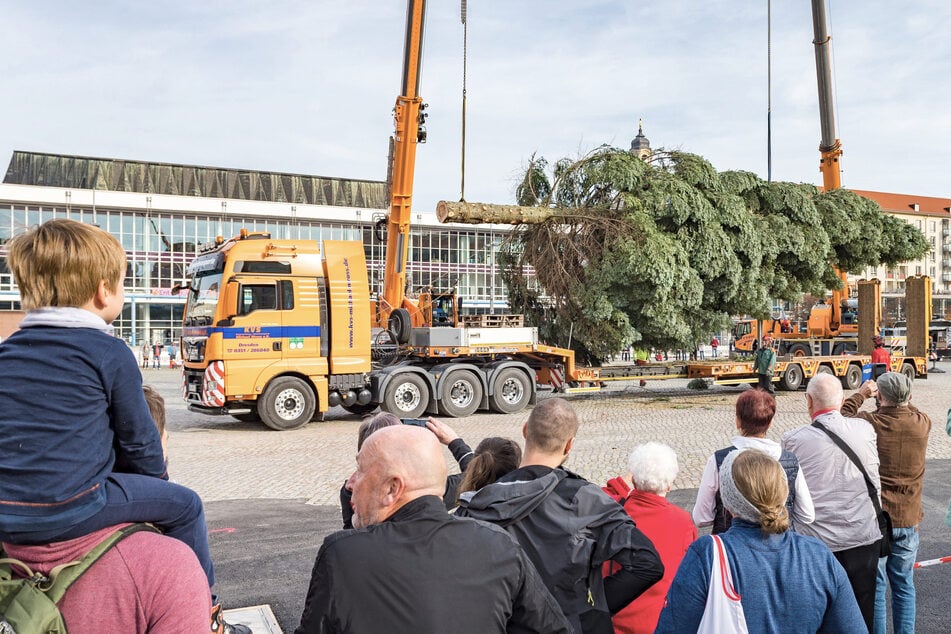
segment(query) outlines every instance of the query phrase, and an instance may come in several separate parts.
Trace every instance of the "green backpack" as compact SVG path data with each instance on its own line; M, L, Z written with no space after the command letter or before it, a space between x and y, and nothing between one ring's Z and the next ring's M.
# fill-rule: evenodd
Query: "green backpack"
M132 524L115 531L91 550L80 560L59 565L52 569L48 577L35 573L24 563L16 559L0 558L0 629L0 634L66 634L67 630L57 604L72 584L117 542L134 533L144 530L159 532L155 527L147 524ZM10 565L16 565L27 573L28 578L14 578L11 573ZM4 553L0 548L0 557Z

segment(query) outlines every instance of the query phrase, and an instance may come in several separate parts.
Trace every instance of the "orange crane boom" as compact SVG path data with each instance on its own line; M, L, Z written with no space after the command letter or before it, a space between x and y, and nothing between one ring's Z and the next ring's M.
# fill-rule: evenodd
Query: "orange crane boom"
M383 327L388 327L399 335L407 334L412 325L421 325L425 320L418 304L406 298L407 269L415 164L417 145L426 141L424 104L419 94L423 31L426 7L426 0L408 0L401 94L397 98L394 110L394 134L391 140L390 175L390 208L387 220L387 240L383 292L377 304L376 323Z
M820 154L820 171L823 177L823 185L826 192L841 188L841 174L840 159L842 152L841 142L836 136L832 83L831 60L831 37L828 32L825 5L825 0L812 0L812 10L814 33L814 43L817 75L819 110L821 131ZM836 266L835 270L842 284L841 289L833 289L832 293L829 329L837 333L841 327L842 317L841 304L849 295L847 274Z

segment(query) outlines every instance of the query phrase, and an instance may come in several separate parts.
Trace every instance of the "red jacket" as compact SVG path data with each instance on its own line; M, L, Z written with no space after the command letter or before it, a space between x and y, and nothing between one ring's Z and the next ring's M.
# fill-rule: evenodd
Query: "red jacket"
M111 548L71 586L58 605L70 634L101 634L109 632L128 634L176 634L209 632L211 599L206 577L194 553L181 541L159 534L145 531L131 534ZM32 569L47 574L54 566L79 559L122 524L100 530L79 538L45 545L30 546L2 544L7 556L23 561ZM15 576L20 576L22 569L12 565Z
M603 489L608 495L623 505L628 514L634 519L637 526L653 543L664 565L664 577L612 618L616 634L653 634L665 601L667 592L688 547L698 536L697 529L688 513L660 496L650 493L630 489L623 478L617 477L609 481ZM612 562L607 562L602 573L609 574Z
M887 364L890 371L890 354L887 348L883 347L875 347L871 354L871 362L874 364Z

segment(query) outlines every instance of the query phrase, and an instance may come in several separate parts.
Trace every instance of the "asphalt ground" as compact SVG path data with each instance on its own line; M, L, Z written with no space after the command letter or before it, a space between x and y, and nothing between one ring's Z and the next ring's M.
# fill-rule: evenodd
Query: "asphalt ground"
M340 409L331 410L326 422L314 423L290 432L275 432L258 425L188 412L181 400L179 371L143 370L145 382L157 387L168 399L170 442L170 471L174 480L197 490L205 501L212 550L218 581L217 590L227 608L269 603L284 632L292 632L299 621L314 558L324 537L342 526L338 498L340 486L353 469L358 419ZM689 511L692 507L703 466L712 451L727 445L734 430L732 404L745 387L715 387L703 393L685 389L685 381L653 382L646 387L616 388L609 394L573 398L583 424L568 466L599 484L624 471L625 458L633 445L650 439L669 443L678 453L682 470L669 499ZM934 424L928 451L919 561L951 556L951 529L943 523L951 495L951 440L945 434L945 419L951 400L951 373L934 375L915 383L913 402L930 415ZM951 618L946 614L944 601L951 581L951 562L917 570L918 632L951 632ZM474 447L483 437L495 435L517 438L526 414L481 414L448 422ZM769 436L777 440L783 431L808 423L803 392L778 394L778 413Z

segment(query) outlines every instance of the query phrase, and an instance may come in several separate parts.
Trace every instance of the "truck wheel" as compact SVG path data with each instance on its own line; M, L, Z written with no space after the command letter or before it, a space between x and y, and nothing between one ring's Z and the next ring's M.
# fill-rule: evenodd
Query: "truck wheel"
M794 391L798 390L802 384L803 380L803 372L801 366L797 364L789 364L779 380L779 388L783 390Z
M310 421L314 415L316 408L316 397L310 386L304 380L294 377L281 377L272 381L265 390L261 398L258 410L265 425L275 430L290 430L298 428Z
M397 308L391 312L388 321L388 330L392 331L396 336L398 342L402 344L408 343L412 329L412 321L409 312L403 308Z
M499 373L494 382L494 392L490 398L490 405L493 410L502 413L516 413L526 408L529 402L531 394L531 386L527 376L520 370L513 368L506 368Z
M461 370L451 374L443 384L439 407L441 414L452 417L467 417L477 410L482 400L483 392L482 385L475 373L467 370Z
M384 409L402 418L419 418L425 411L430 398L429 387L424 378L412 373L404 373L396 376L387 385L384 395Z
M904 363L901 367L900 372L911 380L914 380L916 376L916 370L913 364L909 363Z
M793 345L789 347L789 354L794 357L806 357L812 355L811 350L808 345L800 343Z
M840 378L843 388L853 390L859 388L862 382L862 368L858 365L850 364L846 371L845 375Z
M396 334L391 331L386 329L381 329L373 339L371 346L371 358L374 363L385 366L390 365L399 358L399 343Z

